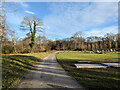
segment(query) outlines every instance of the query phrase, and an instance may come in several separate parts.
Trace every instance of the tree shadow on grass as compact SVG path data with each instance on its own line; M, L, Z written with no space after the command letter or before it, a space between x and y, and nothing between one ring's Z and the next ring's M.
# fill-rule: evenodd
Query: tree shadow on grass
M90 89L101 88L109 88L109 87L113 89L120 89L119 85L117 84L120 83L120 77L119 79L120 74L119 71L120 73L120 68L114 68L108 67L110 68L91 69L78 69L73 65L76 64L81 64L76 62L78 60L70 59L71 60L64 59L60 59L59 62L66 71L68 71L68 74L72 76L80 83L86 87ZM102 63L104 61L100 62L102 61L98 61L98 63ZM85 60L80 60L83 61ZM95 63L97 63L96 61ZM86 64L85 62L84 64Z
M17 80L21 79L24 74L32 68L34 64L36 64L39 60L40 62L40 59L32 56L20 55L13 55L9 56L3 56L2 59L2 76L3 84L2 84L4 89L8 88L9 86L9 88L14 85Z

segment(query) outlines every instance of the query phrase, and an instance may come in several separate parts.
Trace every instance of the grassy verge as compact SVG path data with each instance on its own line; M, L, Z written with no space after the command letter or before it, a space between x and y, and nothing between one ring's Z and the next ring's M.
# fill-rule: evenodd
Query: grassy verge
M120 68L114 68L98 69L78 69L73 66L73 65L77 63L77 61L81 60L82 61L87 60L94 61L93 63L111 62L118 62L118 54L112 53L114 54L94 54L79 52L63 52L65 53L60 53L56 55L58 61L62 66L68 73L70 75L73 77L81 84L86 88L90 89L94 89L105 88L114 89L112 90L120 89L119 82L120 84Z
M26 54L17 55L3 56L2 59L2 87L5 89L11 88L15 86L27 71L29 71L32 67L34 65L46 56L52 53L53 52L44 52L40 53Z

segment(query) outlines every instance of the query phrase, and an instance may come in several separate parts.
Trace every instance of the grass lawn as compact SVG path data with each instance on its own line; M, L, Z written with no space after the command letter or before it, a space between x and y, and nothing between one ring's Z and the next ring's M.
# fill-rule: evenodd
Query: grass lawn
M78 60L82 61L87 60L85 61L91 60L89 61L94 61L93 63L111 62L118 62L118 54L113 53L109 54L93 54L81 52L63 52L65 53L60 53L56 55L58 61L62 66L68 73L70 75L75 78L78 82L84 86L85 88L90 89L107 88L115 90L118 89L120 90L120 85L119 87L120 79L120 68L113 68L97 69L78 69L73 66L73 65L77 63Z
M13 88L20 80L24 75L25 73L31 69L33 65L40 61L46 56L52 53L53 52L41 52L41 53L25 54L17 55L3 56L2 59L2 86L4 90L5 88L5 90L9 88Z

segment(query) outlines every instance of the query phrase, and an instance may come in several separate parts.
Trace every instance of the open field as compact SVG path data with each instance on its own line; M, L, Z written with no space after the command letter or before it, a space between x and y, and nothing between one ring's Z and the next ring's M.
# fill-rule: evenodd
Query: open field
M3 56L2 59L2 64L3 62L2 67L2 82L3 80L2 84L4 89L11 88L13 87L17 84L27 71L29 71L32 67L33 66L42 59L52 53L53 52L43 52L39 53L25 54L17 55Z
M117 76L120 76L120 68L113 68L97 69L78 69L73 66L75 64L80 60L81 61L85 61L83 60L90 61L88 60L93 61L95 61L91 63L95 63L110 62L118 62L118 54L113 53L109 54L93 54L81 52L63 52L65 53L60 53L56 55L56 56L58 60L58 61L62 66L68 73L70 75L73 77L81 84L85 87L89 89L98 88L103 88L116 89L120 89L120 87L118 83L120 83L120 77Z

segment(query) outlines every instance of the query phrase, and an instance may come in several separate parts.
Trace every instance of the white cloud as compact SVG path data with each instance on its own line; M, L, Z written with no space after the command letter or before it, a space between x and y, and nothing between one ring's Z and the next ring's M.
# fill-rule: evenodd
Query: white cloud
M44 18L43 21L45 24L45 25L49 27L49 30L51 30L51 32L60 33L65 33L69 36L70 36L74 33L78 31L81 31L86 32L86 30L91 29L98 28L94 31L99 32L101 26L104 27L108 26L112 23L117 23L118 19L118 3L103 2L95 3L85 3L81 2L83 3L54 3L50 4L49 10L52 12ZM109 32L109 28L106 28L106 32ZM91 31L89 32L94 32L92 31Z
M117 15L118 17L117 13L118 15L118 8L117 10L118 6L117 5L119 4L116 3L94 3L87 8L84 8L86 9L81 12L83 13L81 17L82 21L81 19L82 23L82 26L86 27L84 28L89 27L95 27L106 24L112 22L116 22L118 20Z
M19 2L19 4L23 7L29 8L28 7L30 6L24 2Z
M118 26L112 26L108 27L105 27L101 29L93 29L89 31L87 31L85 32L87 37L92 35L93 36L101 36L101 37L105 35L107 33L112 33L117 34L118 32Z
M34 12L28 11L23 11L29 14L36 14Z
M49 36L58 36L59 37L66 36L66 34L60 33L50 32L46 32L46 35Z

